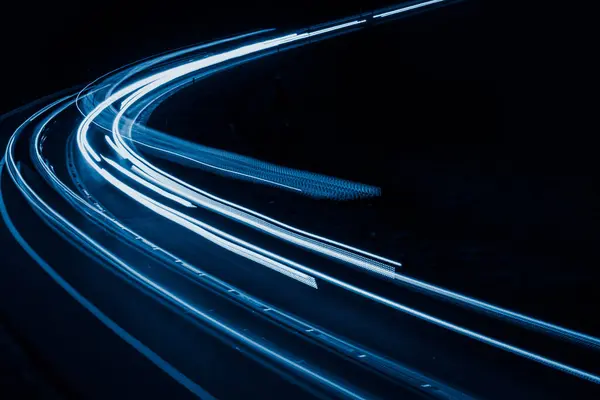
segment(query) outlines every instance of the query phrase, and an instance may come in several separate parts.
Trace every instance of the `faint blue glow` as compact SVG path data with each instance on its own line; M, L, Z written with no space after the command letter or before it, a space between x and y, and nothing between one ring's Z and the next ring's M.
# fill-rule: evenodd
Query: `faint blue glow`
M165 149L143 143L130 138L127 139L130 141L141 144L146 147L151 148L158 151L170 154L207 167L210 169L214 169L232 174L244 176L254 180L262 181L272 185L286 188L298 192L302 192L302 189L280 183L249 174L245 174L237 171L220 167L186 156L182 154Z

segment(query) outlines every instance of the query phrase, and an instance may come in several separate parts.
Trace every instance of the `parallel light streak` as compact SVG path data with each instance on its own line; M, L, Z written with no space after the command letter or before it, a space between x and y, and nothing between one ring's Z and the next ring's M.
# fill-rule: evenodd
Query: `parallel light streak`
M342 385L331 380L303 365L296 362L234 329L207 313L202 311L167 289L147 277L117 257L89 236L74 225L46 203L26 182L22 176L14 159L14 146L24 126L47 110L65 100L61 99L39 111L22 124L9 140L5 156L9 174L21 192L32 206L42 215L46 217L50 224L59 230L69 232L77 239L92 246L99 256L103 258L137 281L143 284L149 289L159 294L193 315L271 359L291 368L296 371L313 379L328 388L350 398L357 399L364 399L364 397ZM206 396L198 390L199 386L191 386L186 382L193 383L181 374L181 383L202 398L212 398L210 395ZM166 373L173 374L168 369ZM157 363L157 358L152 360Z
M582 370L569 366L542 356L467 329L430 315L416 310L343 281L305 266L295 264L295 268L354 293L444 328L490 345L535 361L540 363L594 382L600 383L600 377ZM136 85L132 90L124 89L123 96L130 95L131 101L118 112L113 124L113 138L117 147L124 148L133 163L135 155L127 146L119 132L119 121L130 105L155 89L185 74L213 64L243 55L249 54L249 48L258 51L265 48L258 46L252 47L244 46L244 47L215 56L211 62L198 63L193 62L182 66L173 68L168 74L162 73L154 80L146 85ZM154 172L142 162L135 165L146 173ZM170 219L175 220L179 223L184 224L180 217L175 218L171 215ZM156 211L164 215L159 206L155 204ZM122 185L117 181L112 181L113 185L118 187ZM87 150L85 146L80 146L80 149ZM193 220L194 225L200 222ZM290 40L296 40L299 35ZM108 107L102 104L98 107ZM81 126L85 127L85 121ZM85 139L85 135L79 136Z
M100 165L102 161L119 173L159 195L192 209L196 204L246 224L264 232L305 248L393 279L429 293L443 297L475 309L596 348L600 346L600 339L525 316L397 273L391 265L401 265L384 258L290 226L196 188L157 168L132 150L125 141L129 139L121 133L121 123L127 110L157 89L197 71L268 50L284 44L303 41L309 38L362 25L368 20L361 19L313 31L282 36L237 48L196 60L190 61L137 81L115 91L125 80L136 75L129 70L118 84L110 88L108 96L91 110L78 127L76 137L77 146L86 163L113 186L143 206L172 221L231 251L317 289L316 278L378 303L470 338L595 383L600 383L599 376L506 343L404 305L254 245L172 208L128 186ZM25 182L13 157L15 142L24 125L32 121L48 109L59 104L62 99L37 112L23 124L10 139L6 154L7 165L10 176L30 203L55 226L87 243L106 259L130 276L200 318L261 352L347 396L361 398L358 394L296 363L255 341L199 310L162 286L143 275L108 251L53 209ZM122 157L132 163L131 171L94 150L88 136L92 124L108 129L95 121L116 104L121 104L112 121L112 138L105 136L107 144ZM373 15L373 18L383 18L445 1L432 0ZM151 60L138 66L134 72L141 71L155 63ZM36 151L41 151L42 139L36 142ZM156 59L162 61L172 57L167 55ZM42 166L49 168L38 153ZM160 148L159 151L177 153Z
M432 382L431 379L426 378L415 372L367 351L323 331L318 331L318 335L314 339L325 340L328 345L336 345L341 351L358 352L364 359L364 353L370 354L368 362L376 369L383 368L386 373L394 372L401 375L405 380L408 375L408 383L422 387L422 382ZM53 171L48 170L41 154L41 142L47 137L41 135L49 122L66 109L72 103L66 102L37 128L33 138L35 157L43 167L47 178L51 180L54 185L59 185L61 194L74 199L83 206L87 206L90 212L98 214L98 211L74 193L60 181ZM307 323L274 308L270 306L263 311L273 311L268 314L280 322L292 328L309 327ZM176 263L196 275L212 281L217 288L223 288L227 285L215 278L178 259L173 256L169 255ZM237 289L232 288L226 291L230 294L234 292L243 298L245 302L255 308L267 307L263 303ZM135 233L129 230L117 221L102 213L100 215L115 225L135 235ZM437 381L433 382L438 391L443 387L444 393L451 393L455 391ZM156 250L158 247L142 238L136 237ZM315 332L315 328L303 329L307 332ZM164 254L169 254L165 250L161 249ZM462 394L457 397L466 398ZM94 94L91 91L88 95Z
M93 315L116 334L177 382L201 399L212 400L213 396L174 367L112 320L92 303L78 292L76 289L65 280L41 257L35 251L20 234L11 219L6 209L1 188L0 189L0 214L10 232L19 244L40 267L60 286L72 297ZM4 168L5 157L0 162L0 175Z
M191 208L195 208L196 206L189 202L179 197L167 192L153 184L152 184L127 170L112 160L103 156L101 156L103 160L119 171L121 173L125 175L129 178L144 186L162 196L172 200L186 207Z

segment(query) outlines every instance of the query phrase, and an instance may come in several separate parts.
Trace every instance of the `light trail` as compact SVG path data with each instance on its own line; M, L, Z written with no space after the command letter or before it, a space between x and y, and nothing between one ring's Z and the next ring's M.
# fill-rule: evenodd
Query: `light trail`
M5 156L8 173L28 202L39 214L47 220L50 226L59 231L67 232L79 241L90 245L95 251L96 255L112 264L124 273L166 299L222 332L286 367L291 368L301 374L313 379L322 385L349 398L356 399L365 399L357 393L288 358L282 354L264 345L220 321L216 318L197 308L161 285L148 278L133 267L124 262L74 225L46 203L25 181L14 159L14 149L16 141L25 125L53 107L66 99L60 99L36 113L21 125L9 140ZM194 389L198 396L202 398L213 398L209 395L205 397L196 387L201 389L198 385L190 386L191 381L183 375L178 380L188 388ZM105 323L111 323L99 314L94 314ZM20 238L18 232L14 230L15 238ZM176 371L164 371L171 375ZM60 285L67 290L71 287ZM160 362L155 357L152 362ZM148 357L152 354L143 353ZM46 265L43 259L38 259ZM49 267L48 272L54 271ZM33 253L29 253L37 260ZM93 305L82 298L88 304ZM111 329L117 327L111 325ZM95 307L88 310L95 310ZM131 344L135 344L132 340Z
M373 18L383 18L396 15L410 11L445 2L447 2L450 0L431 0L427 1L418 3L382 13L373 15Z
M387 277L425 292L431 295L436 295L455 302L462 306L472 307L477 311L487 313L503 319L522 324L529 328L540 330L564 339L575 341L594 348L600 348L600 339L528 316L458 293L449 290L391 270L375 267L366 263L360 266L381 275ZM311 247L312 243L307 243L306 239L292 234L288 231L279 229L275 226L252 217L250 213L239 213L233 208L213 202L208 197L199 197L198 193L206 193L197 188L190 192L172 185L168 185L163 181L169 189L185 197L199 205L206 207L214 211L231 217L257 229L314 251L324 253L323 249ZM136 167L136 171L141 174L145 174L149 179L156 179ZM356 260L339 256L341 260L352 263ZM177 154L160 148L156 150ZM144 146L151 147L141 142L134 141ZM295 229L294 227L286 226L288 228ZM160 185L159 180L154 181ZM285 225L273 220L280 225ZM335 259L339 257L336 253Z
M158 88L172 81L185 75L213 65L266 49L282 41L291 42L305 38L306 34L296 36L279 38L252 45L245 46L206 58L202 60L178 66L145 79L122 90L117 98L109 98L112 103L122 97L129 96L125 105L121 107L114 120L112 129L114 142L116 146L125 152L129 160L138 168L159 182L152 168L148 167L147 163L135 163L136 155L127 145L119 131L120 120L131 105ZM600 383L600 377L522 349L432 316L360 288L308 267L294 263L295 268L313 276L340 287L361 296L444 328L509 352L594 382ZM98 106L92 113L85 118L78 131L79 149L84 152L88 150L86 133L91 120L112 104L106 101ZM200 221L183 218L179 215L164 213L156 203L154 210L174 221L191 229ZM135 198L120 182L110 179L106 179L115 186ZM86 159L93 168L98 169L88 154ZM314 33L323 32L330 32L338 29L325 28ZM148 207L146 200L140 197L135 199ZM345 27L354 25L341 24ZM461 299L456 295L454 299ZM477 304L471 301L471 305Z
M153 166L132 150L121 140L121 151L136 165L136 171L141 171L158 184L162 183L165 189L178 194L192 202L239 221L261 231L308 249L351 264L418 289L432 295L440 296L463 306L523 325L528 328L540 330L564 339L574 341L600 350L600 339L592 336L556 325L497 306L396 272L390 266L365 259L360 259L350 253L342 253L337 249L325 246L321 243L310 241L309 238L326 241L327 239L295 228L233 203L224 200L190 185ZM127 137L119 133L119 120L127 110L121 109L113 124L113 135L115 139ZM444 1L440 0L432 2L425 2L394 10L395 14L426 6ZM142 145L184 158L190 159L178 153L142 143ZM342 24L335 28L352 26L361 21ZM181 147L195 146L190 143L180 144L185 141L177 140ZM298 35L287 35L285 39L298 38ZM138 100L146 93L139 93L136 95ZM316 32L328 32L332 31L327 28ZM309 237L294 235L293 231ZM330 241L339 246L348 247L336 242ZM366 255L378 258L374 255L367 253ZM355 252L359 249L349 248ZM218 202L210 201L211 197ZM133 100L127 107L132 106ZM278 227L268 222L275 223Z
M112 160L105 157L101 156L102 159L116 169L121 173L131 179L145 187L168 199L170 199L186 207L191 208L195 208L196 206L189 202L179 197L167 192L153 184L143 179L131 172L122 167Z
M385 263L397 266L402 266L398 262L337 242L328 238L313 234L288 225L251 210L217 197L200 189L192 187L197 194L192 194L194 200L199 201L213 211L220 212L224 215L235 218L236 212L229 212L231 206L251 215L257 216L287 229L308 237L308 238L292 234L294 243L320 253L377 273L391 277L388 271L395 270ZM167 190L173 190L174 181L189 188L188 184L177 179L156 168L134 153L128 153L134 157L134 165L136 165L136 171L142 171L155 182L165 181L158 176L166 177L173 181L164 186ZM225 209L209 206L215 203L207 199L208 203L197 197L198 194L203 195L222 203L226 204ZM113 143L109 142L116 152L126 159L130 158L123 148L116 148ZM261 228L255 225L259 220L251 216L243 221L256 228ZM267 228L262 231L277 235L278 228L272 229L267 221ZM313 242L312 238L342 248L338 249L332 248L326 244ZM136 159L150 169L144 169L140 164L135 163ZM295 34L284 36L284 38L297 36ZM381 261L375 262L364 257ZM157 96L148 105L157 100ZM188 142L185 146L194 145ZM261 227L265 227L264 221ZM153 174L151 170L157 173ZM182 193L176 190L174 192Z
M194 276L200 276L205 279L214 282L212 287L222 291L227 295L234 293L242 298L246 304L255 309L264 313L268 311L267 316L273 317L282 324L304 333L309 333L313 339L323 341L328 347L335 346L343 353L347 353L351 356L359 354L362 362L386 374L395 374L396 379L403 380L420 390L424 388L435 387L437 393L452 394L452 398L459 399L468 398L463 394L459 393L439 382L423 376L412 370L385 359L373 353L325 332L321 328L316 328L297 318L285 313L246 294L236 288L232 287L187 263L182 262L173 255L169 255L175 264L179 265L193 273ZM108 219L111 223L117 226L116 232L125 230L135 237L139 236L134 232L130 231L117 221L100 212L75 194L59 180L54 173L43 161L43 157L41 153L41 141L42 133L50 121L67 108L71 104L67 102L41 123L34 135L32 153L44 172L44 176L52 182L53 186L61 188L61 194L73 199L84 208L83 213L97 214L102 218ZM159 247L143 239L141 240L155 250ZM161 249L162 253L169 254L166 250Z
M147 147L156 150L188 160L206 167L212 169L228 173L229 174L237 175L264 182L274 186L276 186L292 190L298 192L303 192L303 190L299 188L283 184L256 176L239 172L232 169L228 169L221 167L204 162L191 157L188 157L180 153L175 152L163 149L158 147L152 146L145 144L141 144ZM127 139L133 142L140 143L132 139Z
M400 263L333 240L328 238L310 233L276 220L267 216L216 196L182 181L149 163L142 157L129 148L123 140L128 140L148 146L147 144L136 141L126 136L114 133L118 128L113 127L113 136L120 140L120 146L117 151L122 157L128 159L136 166L136 170L140 170L155 181L162 184L164 188L204 207L237 220L262 231L291 242L297 245L353 265L390 277L390 272L394 271L393 265L401 267ZM199 146L179 140L179 146ZM151 146L164 153L166 150Z
M149 77L135 83L115 93L99 105L89 114L85 117L78 129L77 140L80 150L88 164L97 170L95 162L100 162L100 157L92 150L87 138L87 132L94 119L115 102L126 96L130 96L118 112L113 124L113 141L117 148L124 152L132 163L137 167L158 180L143 164L137 163L134 155L123 140L118 132L119 119L136 99L169 82L197 70L225 61L264 50L278 45L281 40L299 40L305 37L301 35L286 35L282 37L251 45L246 45L230 51L186 64ZM314 36L330 32L331 29L323 29L310 34ZM336 30L355 25L356 24L343 24L335 29ZM338 256L340 258L349 256L346 255ZM371 271L377 268L370 266ZM320 251L325 252L331 250L327 249Z
M193 47L150 59L118 73L106 75L106 84L97 88L90 86L78 94L75 103L85 118L77 127L75 138L77 147L86 164L99 174L107 183L147 209L195 233L221 247L311 287L317 290L317 278L359 296L461 335L591 382L600 384L600 376L513 345L415 309L308 266L301 264L244 240L161 202L150 195L168 199L189 209L199 206L300 247L371 272L424 292L517 324L596 349L600 348L600 339L536 319L397 273L394 267L402 264L297 228L197 188L158 168L138 154L127 142L133 143L223 172L302 192L303 189L241 171L272 172L266 163L229 153L193 145L189 154L162 146L154 146L143 140L134 139L131 135L140 133L136 121L142 111L162 96L158 91L203 70L206 77L232 65L268 55L274 50L309 43L311 38L348 32L366 25L367 19L358 19L315 30L289 34L238 47L198 59L182 60L175 66L136 81L136 77L159 64L210 46L252 36L269 30L260 31ZM113 266L154 292L229 336L282 365L317 382L336 393L353 398L364 398L360 393L297 362L199 309L174 292L143 274L108 250L49 205L24 179L13 154L16 141L25 126L53 107L59 107L57 111L44 121L33 139L32 156L51 179L55 188L64 196L91 207L89 203L79 197L57 178L52 167L41 157L45 138L41 133L52 118L70 106L67 97L49 105L24 122L10 139L5 156L9 175L32 206L55 230L65 232L77 243L82 243ZM111 132L112 137L103 133L104 140L113 151L127 162L129 169L103 154L94 144L92 126ZM370 18L383 18L441 3L445 0L432 0L376 14ZM11 233L36 261L41 261L17 232L11 229ZM274 175L300 179L297 171L279 169ZM105 99L96 105L91 95L108 87ZM125 115L136 106L143 106L131 120ZM7 216L0 193L0 207L3 217L14 227ZM331 187L347 185L343 181L332 178ZM135 189L134 185L140 185L153 193L145 194ZM185 268L198 271L189 264L176 260ZM203 157L214 157L212 164L197 155L203 152ZM355 357L362 359L372 355L365 351ZM348 188L362 194L363 187L355 186ZM78 107L85 100L85 107L91 106L89 112ZM144 244L160 249L140 236ZM301 320L288 316L293 323L301 324ZM113 219L114 224L126 229L123 225ZM123 176L131 185L116 177ZM273 311L270 306L262 311ZM51 268L43 268L50 274Z
M315 279L309 275L300 272L293 268L287 266L282 263L282 261L297 268L301 265L248 243L234 236L219 230L209 225L193 219L182 213L153 200L128 186L103 169L97 170L107 181L137 202L150 209L162 216L198 234L204 238L230 251L247 258L316 289L318 288ZM105 159L112 166L118 168L121 173L123 169L111 160Z
M13 223L6 209L4 202L3 194L0 187L0 214L10 232L17 242L38 265L61 287L80 304L113 332L163 371L181 385L187 389L197 397L201 399L215 399L213 396L174 367L112 320L92 303L78 292L75 288L66 281L41 257L34 250L21 235ZM0 175L4 169L5 157L0 162Z

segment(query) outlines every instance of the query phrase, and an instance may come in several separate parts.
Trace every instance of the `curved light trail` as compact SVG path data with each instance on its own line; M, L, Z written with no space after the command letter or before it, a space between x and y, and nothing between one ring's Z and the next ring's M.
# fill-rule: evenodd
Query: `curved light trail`
M346 382L341 375L319 367L329 357L338 357L361 371L435 398L471 398L459 389L344 337L335 325L323 327L267 301L246 288L235 285L170 250L144 237L144 231L130 227L130 222L117 216L120 210L101 198L107 188L128 199L130 210L147 213L222 251L249 271L272 278L276 285L290 285L304 296L326 299L332 287L352 301L366 301L368 307L381 307L393 313L405 314L426 323L598 385L600 375L508 342L402 303L399 299L379 293L364 282L378 282L388 288L409 288L436 300L441 299L462 307L464 312L472 311L542 335L554 337L591 351L600 350L599 338L513 311L398 273L401 263L291 225L196 186L154 164L148 153L181 165L189 163L220 176L225 183L232 179L247 181L304 196L342 200L380 195L378 187L288 168L176 138L143 125L142 116L177 91L233 67L278 52L356 30L409 12L441 5L445 0L435 0L410 4L282 35L269 28L155 56L109 72L81 90L48 104L22 123L10 138L5 155L5 165L12 182L44 222L82 252L193 319L217 332L219 336L246 349L262 362L321 394L360 399L370 397L369 389L356 382ZM203 308L190 293L178 293L178 285L165 281L120 254L99 232L103 232L140 254L140 260L149 260L190 279L199 289L215 293L264 322L295 346L290 349L283 348L239 327L235 320ZM12 234L32 258L67 292L117 334L198 397L212 398L211 394L109 318L67 282L27 243L13 222L0 194L0 211ZM323 264L301 262L279 252L274 243L280 243L323 260ZM21 171L23 165L33 166L47 186L53 189L51 194ZM71 122L63 137L56 136L50 122ZM227 221L223 228L200 216L209 214ZM65 164L58 173L51 158L64 157ZM29 145L29 160L17 149ZM300 362L302 345L311 349ZM75 109L84 117L74 118ZM211 55L200 52L211 47Z

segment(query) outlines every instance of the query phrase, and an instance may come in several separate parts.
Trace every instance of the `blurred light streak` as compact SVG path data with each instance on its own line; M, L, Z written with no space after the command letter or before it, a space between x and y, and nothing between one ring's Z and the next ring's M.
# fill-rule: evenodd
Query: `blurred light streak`
M243 300L248 305L258 311L271 311L266 315L282 324L305 333L310 333L313 340L323 341L327 346L333 346L343 353L354 354L363 354L359 357L364 359L366 353L370 355L366 363L376 369L392 375L401 380L405 380L409 384L421 387L421 382L433 382L437 390L442 390L446 393L456 392L451 388L446 386L440 382L434 381L410 369L372 353L365 349L358 348L353 344L327 333L321 329L317 330L303 321L265 304L253 297L240 291L239 289L231 287L219 280L178 259L164 250L160 249L165 255L169 255L174 262L195 275L200 276L210 282L212 287L220 290L229 288L226 294L236 293L234 298ZM42 133L49 122L71 105L72 101L63 105L49 116L36 130L33 140L36 158L40 163L43 159L38 145L41 141ZM62 190L62 194L74 198L83 205L88 206L90 205L77 196L56 177L53 171L48 170L47 166L43 164L48 177L52 180L54 186L58 185ZM101 216L122 229L129 230L125 227L102 212ZM142 238L142 241L156 250L158 247ZM91 213L98 213L98 209L90 208ZM129 231L134 236L135 232ZM461 394L461 398L466 397Z
M6 208L1 187L0 188L0 213L10 233L27 254L62 288L73 298L113 332L168 375L199 398L208 400L215 399L213 396L178 370L141 342L122 328L82 295L56 272L44 259L40 257L21 235L13 223ZM0 176L4 168L4 157L0 162Z
M106 178L111 176L113 185L125 192L135 193L159 210L165 212L172 217L180 218L182 222L198 228L199 222L142 195L130 188L124 189L125 185L93 162L101 162L100 157L93 150L86 136L90 126L106 109L124 97L130 95L121 104L121 108L113 122L114 148L121 149L128 155L132 155L119 132L119 120L133 103L157 88L187 74L218 63L271 48L278 45L337 30L365 22L361 20L335 26L310 33L290 35L251 45L243 46L237 49L188 63L134 83L112 94L91 111L78 128L77 137L77 145L86 162ZM298 268L324 280L360 295L450 330L576 376L599 383L600 377L502 342L413 309L301 265ZM393 273L395 279L427 291L500 316L519 321L527 325L533 325L572 339L580 339L585 343L598 344L598 339L594 338L506 310L399 274ZM381 18L440 2L442 0L421 3L376 15L372 18ZM8 151L13 146L16 135L11 138L6 158L10 160L9 172L17 184L15 174L19 174L18 168ZM136 168L148 175L147 166L142 163L138 165L134 163ZM25 185L18 188L22 191L27 190L36 195L31 189ZM173 177L158 179L154 176L156 182ZM59 216L44 203L50 211ZM25 122L31 121L33 117Z
M364 398L354 391L325 377L309 368L296 362L256 341L197 308L172 292L148 278L113 254L70 222L50 206L26 183L18 169L13 156L15 142L19 135L22 127L42 113L64 100L64 98L39 111L22 124L9 140L5 156L9 173L13 181L32 207L48 220L50 225L60 230L68 232L79 241L90 245L98 256L114 265L120 270L150 290L156 293L222 332L255 350L259 353L315 381L329 389L349 398L358 399Z
M139 203L160 215L200 235L206 239L230 251L247 258L280 273L314 288L318 288L314 278L298 271L272 259L273 258L292 264L297 268L299 265L267 251L259 248L204 223L193 219L186 215L153 200L128 186L103 169L98 171L108 182Z
M189 202L179 197L167 192L156 186L142 179L138 176L122 167L112 160L105 157L101 156L103 160L119 171L121 173L145 187L157 193L162 196L172 200L186 207L191 208L195 208L196 206Z
M379 14L373 15L373 18L384 18L390 16L417 9L431 5L444 2L449 0L431 0L419 3L408 6L402 7L401 8Z

